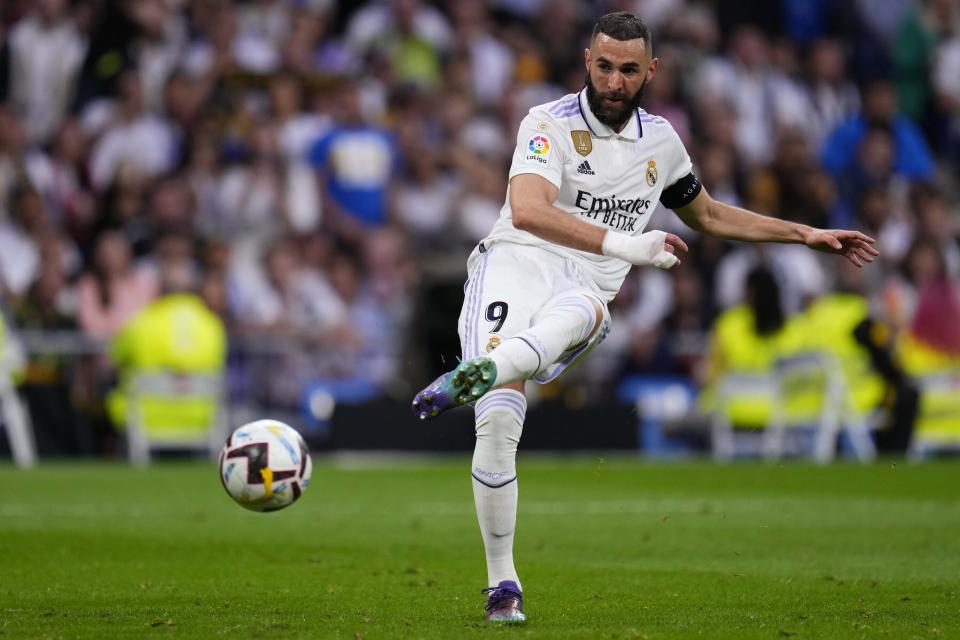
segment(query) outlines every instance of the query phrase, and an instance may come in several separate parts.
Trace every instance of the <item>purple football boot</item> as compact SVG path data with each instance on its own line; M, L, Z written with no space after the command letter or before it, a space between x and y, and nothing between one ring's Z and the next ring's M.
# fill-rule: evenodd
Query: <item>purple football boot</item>
M513 623L525 622L526 618L523 608L523 599L522 594L516 582L509 580L502 580L497 586L482 590L484 594L489 594L485 609L485 618L490 621Z
M482 356L464 360L453 370L440 376L432 383L416 395L412 403L412 411L422 420L433 418L448 410L477 400L490 390L496 377L496 365L490 357Z

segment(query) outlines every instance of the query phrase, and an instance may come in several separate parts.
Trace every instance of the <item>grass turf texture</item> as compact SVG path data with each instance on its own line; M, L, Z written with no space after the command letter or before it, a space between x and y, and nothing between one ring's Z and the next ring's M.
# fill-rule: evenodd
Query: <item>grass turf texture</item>
M539 459L521 456L521 505L517 551L530 621L521 627L495 627L481 620L485 571L465 459L350 468L318 460L309 492L288 510L269 514L248 513L228 499L210 463L174 463L139 471L122 465L46 465L27 473L0 466L0 638L589 638L960 638L960 467L951 464L858 466L647 464L628 459Z

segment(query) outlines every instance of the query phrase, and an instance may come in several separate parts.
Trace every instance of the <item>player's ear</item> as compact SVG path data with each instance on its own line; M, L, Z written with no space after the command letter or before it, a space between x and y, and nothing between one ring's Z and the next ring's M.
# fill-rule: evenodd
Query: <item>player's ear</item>
M653 78L658 70L659 64L659 59L655 57L652 58L648 67L646 75L645 82L650 82Z
M591 55L591 51L589 47L584 49L584 59L586 70L589 71L590 69Z

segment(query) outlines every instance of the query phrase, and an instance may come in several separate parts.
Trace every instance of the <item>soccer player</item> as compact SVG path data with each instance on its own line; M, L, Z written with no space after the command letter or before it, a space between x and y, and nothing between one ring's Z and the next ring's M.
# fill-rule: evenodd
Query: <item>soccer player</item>
M675 211L694 230L726 239L759 242L802 243L813 249L842 255L859 267L874 259L873 239L856 231L824 230L763 216L713 200L693 173L690 158L670 123L639 108L644 86L655 77L659 61L653 56L649 30L641 19L624 11L601 16L584 53L587 86L579 92L531 109L520 126L510 172L508 195L497 224L467 259L469 276L459 323L463 359L455 369L443 375L415 396L412 410L424 420L458 406L475 402L476 444L472 464L473 491L488 567L487 620L524 622L521 585L512 558L518 494L515 457L525 415L524 381L549 382L596 346L611 329L607 304L614 298L632 264L668 269L679 263L687 244L671 233L643 231L658 201Z

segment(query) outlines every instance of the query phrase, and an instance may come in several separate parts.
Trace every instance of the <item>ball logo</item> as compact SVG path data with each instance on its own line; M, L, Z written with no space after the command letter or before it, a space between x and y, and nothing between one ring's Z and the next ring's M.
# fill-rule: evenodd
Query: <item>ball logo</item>
M540 156L546 155L550 149L550 144L548 140L545 136L540 136L538 135L529 140L528 147L529 151L534 154Z

